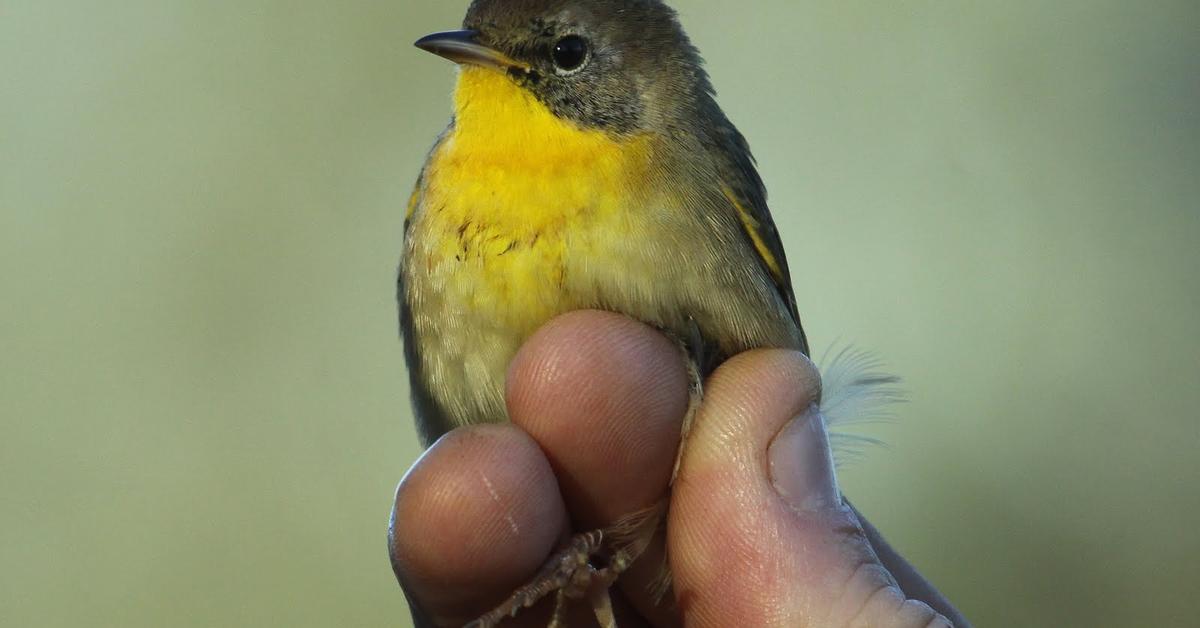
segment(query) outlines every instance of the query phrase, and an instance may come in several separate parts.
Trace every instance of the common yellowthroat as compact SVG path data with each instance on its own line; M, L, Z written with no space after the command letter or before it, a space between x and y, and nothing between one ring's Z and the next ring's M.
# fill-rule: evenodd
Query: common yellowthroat
M419 432L427 445L451 429L469 424L506 421L505 378L508 364L524 340L552 317L572 310L592 308L616 311L658 328L679 343L694 372L693 409L704 377L729 356L761 346L808 351L781 242L768 209L765 189L746 141L718 106L699 55L669 7L657 0L474 0L460 30L426 35L416 46L460 64L452 121L433 146L408 205L399 281L400 317ZM581 534L565 552L608 552L605 566L595 570L607 584L638 556L666 512L664 505L621 524L622 534ZM561 609L570 577L548 582L543 574L476 624L488 626L557 589ZM597 606L600 623L613 626L611 611Z

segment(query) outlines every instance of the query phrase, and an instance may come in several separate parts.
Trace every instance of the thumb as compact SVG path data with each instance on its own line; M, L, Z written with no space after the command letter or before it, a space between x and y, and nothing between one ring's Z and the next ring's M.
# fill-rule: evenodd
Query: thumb
M951 625L922 602L906 599L890 573L880 562L855 513L841 500L824 423L817 404L820 396L819 375L809 359L796 351L758 350L735 357L713 374L684 452L670 510L669 547L679 606L689 626L825 626L862 625L908 627Z

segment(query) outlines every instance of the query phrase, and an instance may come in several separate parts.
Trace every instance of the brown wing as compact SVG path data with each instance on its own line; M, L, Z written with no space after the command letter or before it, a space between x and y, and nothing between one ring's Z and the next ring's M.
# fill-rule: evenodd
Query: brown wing
M728 174L721 183L722 191L738 218L764 270L772 279L781 297L800 332L803 350L808 354L808 346L799 315L783 245L767 205L765 187L757 171L754 159L743 136L730 124L721 134L726 148L724 154L728 156L725 170Z

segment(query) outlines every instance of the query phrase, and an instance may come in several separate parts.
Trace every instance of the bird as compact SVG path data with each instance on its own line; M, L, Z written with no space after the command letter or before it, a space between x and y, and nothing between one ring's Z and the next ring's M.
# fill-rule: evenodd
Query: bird
M679 345L693 383L682 443L703 393L703 379L728 357L765 346L809 353L782 241L768 207L766 190L747 140L723 112L698 51L681 26L676 12L660 0L473 0L459 29L426 35L414 45L458 64L452 118L429 152L407 206L397 286L400 324L418 433L426 446L457 426L508 421L504 396L507 366L524 340L551 318L573 310L598 309L621 313L658 329ZM605 529L579 532L528 584L471 625L490 626L549 595L556 595L555 622L580 585L608 587L636 559L665 520L667 497L661 503ZM855 373L839 378L851 392L891 381L885 377ZM602 600L593 608L601 626L616 626L609 606ZM661 590L668 588L669 568L664 566ZM594 568L590 561L602 553L604 566ZM824 400L847 396L827 390Z

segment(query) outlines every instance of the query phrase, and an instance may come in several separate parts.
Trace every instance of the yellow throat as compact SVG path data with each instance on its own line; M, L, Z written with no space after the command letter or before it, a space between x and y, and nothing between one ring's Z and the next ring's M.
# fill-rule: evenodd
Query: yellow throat
M580 212L602 212L628 205L629 195L640 195L649 162L648 138L616 138L598 130L586 129L556 116L532 94L498 71L467 66L461 69L454 97L454 126L432 157L430 176L437 187L453 186L446 198L468 215L455 216L461 219L477 218L513 230L515 234L561 227L564 221L574 220Z

